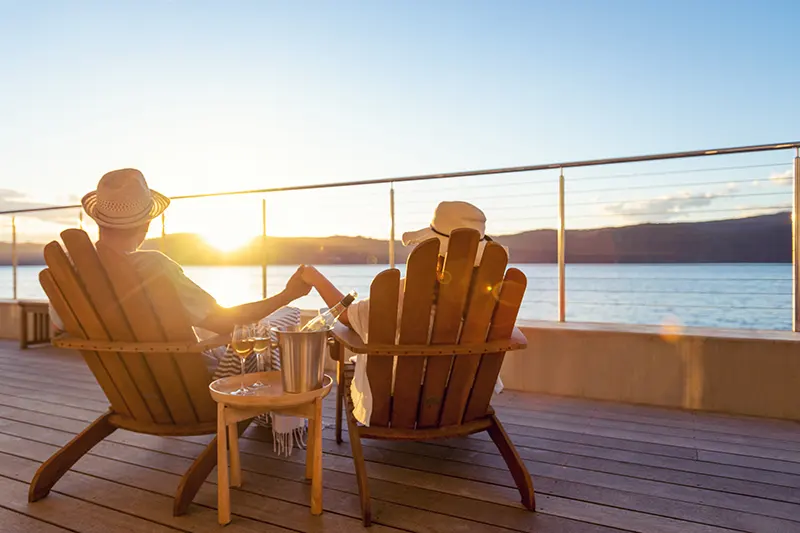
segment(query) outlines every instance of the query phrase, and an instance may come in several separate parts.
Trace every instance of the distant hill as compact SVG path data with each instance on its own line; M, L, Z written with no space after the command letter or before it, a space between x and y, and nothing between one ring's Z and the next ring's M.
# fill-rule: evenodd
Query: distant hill
M567 231L566 262L571 263L672 263L745 262L790 263L792 248L791 220L789 212L748 218L705 222L637 225L611 228ZM266 255L268 264L388 264L388 241L357 237L333 236L325 238L267 238ZM262 258L260 238L236 252L221 253L194 234L171 234L166 237L165 252L182 265L237 265L260 264ZM511 235L498 236L494 239L510 248L512 261L519 263L555 263L557 256L557 233L553 230L537 230ZM42 264L42 244L23 243L18 246L19 264ZM9 243L0 243L0 264L11 264L11 248ZM396 262L405 262L409 250L397 242L396 248ZM148 240L143 247L159 250L160 240Z
M790 212L755 217L706 222L661 224L645 224L623 227L567 231L565 256L568 263L733 263L739 262L766 263L792 263L792 233ZM548 263L557 261L557 233L552 230L540 230L498 237L497 241L509 247L512 261L524 263Z

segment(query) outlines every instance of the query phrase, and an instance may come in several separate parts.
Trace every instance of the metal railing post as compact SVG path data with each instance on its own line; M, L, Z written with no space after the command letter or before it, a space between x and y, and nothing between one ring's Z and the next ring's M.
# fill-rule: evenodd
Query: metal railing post
M389 250L389 256L390 268L395 268L395 194L393 184L392 182L390 185L390 227Z
M262 247L261 254L262 258L261 271L262 293L262 298L267 298L267 253L266 230L266 198L262 198L262 226L261 243Z
M800 219L800 148L796 148L796 154L794 159L793 178L793 203L792 218L793 254L792 258L793 266L793 313L792 328L794 332L800 331Z
M166 213L162 212L161 217L161 231L160 248L162 253L166 253L166 243L165 220L165 214Z
M566 315L566 296L565 263L565 179L562 167L559 178L559 217L558 240L558 322L564 322Z
M16 226L16 217L12 217L12 281L13 299L16 300L18 296L17 267L18 267L17 245Z

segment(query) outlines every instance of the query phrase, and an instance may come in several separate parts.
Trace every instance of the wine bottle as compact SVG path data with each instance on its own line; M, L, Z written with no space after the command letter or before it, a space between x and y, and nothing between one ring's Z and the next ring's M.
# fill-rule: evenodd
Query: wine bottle
M356 291L352 291L334 306L324 313L319 315L307 323L300 331L310 332L323 330L332 327L339 317L352 303L355 299L357 295Z

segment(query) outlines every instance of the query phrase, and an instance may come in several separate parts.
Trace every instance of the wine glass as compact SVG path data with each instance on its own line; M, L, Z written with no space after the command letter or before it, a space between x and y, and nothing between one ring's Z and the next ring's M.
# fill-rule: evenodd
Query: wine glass
M256 354L257 360L257 371L261 372L265 371L265 367L263 359L263 355L270 347L271 342L270 335L270 322L259 322L252 325L251 331L253 343L253 350ZM254 389L268 386L259 379L250 386Z
M232 346L233 350L240 359L241 363L241 383L240 388L230 394L237 395L247 395L251 393L251 390L245 386L245 361L252 351L254 343L251 332L252 326L248 325L236 325L232 337Z

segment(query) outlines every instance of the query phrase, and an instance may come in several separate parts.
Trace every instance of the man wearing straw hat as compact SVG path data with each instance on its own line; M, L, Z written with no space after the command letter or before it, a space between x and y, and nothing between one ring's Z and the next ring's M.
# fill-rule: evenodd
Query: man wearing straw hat
M300 309L286 306L296 299L309 293L311 287L302 280L302 266L289 279L283 291L272 297L228 308L220 306L213 297L187 277L179 265L160 252L139 250L146 237L151 221L161 215L170 203L169 198L149 188L142 173L135 169L122 169L109 172L100 179L96 190L85 195L82 200L83 209L98 224L99 232L98 244L128 256L137 271L145 278L155 272L165 275L175 287L178 297L199 337L211 336L210 332L229 335L237 324L248 324L266 320L273 326L286 326L300 324ZM293 446L303 446L305 430L305 419L273 414L272 425L274 441L283 453L290 454ZM208 368L214 379L239 373L239 359L229 347L203 352ZM51 306L50 314L57 329L63 330L63 324ZM258 425L268 425L266 417L258 417ZM273 351L270 363L274 368L277 355ZM250 363L248 371L254 371L254 365Z
M222 334L230 333L236 324L255 323L310 292L310 286L302 280L302 267L298 269L288 281L283 291L272 297L228 308L220 306L213 297L188 278L181 267L161 252L139 250L146 237L151 221L161 215L170 203L169 198L149 188L141 172L134 169L122 169L107 173L100 180L96 190L85 195L82 200L83 209L98 224L99 230L98 244L127 255L138 272L143 274L156 271L165 275L172 282L193 326L200 329Z

